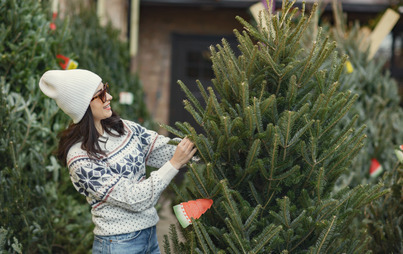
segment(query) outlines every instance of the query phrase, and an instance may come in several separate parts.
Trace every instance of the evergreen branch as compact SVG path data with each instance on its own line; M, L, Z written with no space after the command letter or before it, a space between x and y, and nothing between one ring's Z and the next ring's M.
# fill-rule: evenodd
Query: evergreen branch
M196 80L197 85L202 96L207 106L207 104L209 99L206 91L204 87L200 81L201 80ZM205 110L200 111L202 112Z
M296 52L296 48L301 46L300 45L299 42L303 34L301 29L307 20L307 17L304 17L300 18L298 23L294 30L295 31L291 33L288 38L286 44L290 45L294 45L290 50L290 52ZM294 39L295 37L295 41Z
M263 176L266 180L270 181L268 180L271 180L270 176L267 176L267 173L265 165L264 165L261 163L258 164L262 177Z
M312 133L311 136L310 141L311 153L312 159L312 163L310 164L311 168L303 186L305 188L317 164L317 159L316 161L317 153L317 149L316 151L318 141L316 137L312 136Z
M228 122L231 120L230 117L225 116L221 116L220 118L222 126L223 126L224 133L226 138L230 138L232 136L231 133L231 124Z
M264 229L261 235L260 235L255 239L253 241L254 243L258 243L257 244L253 249L251 253L259 253L265 246L271 240L277 236L282 229L281 225L276 227L272 224L271 224ZM269 252L269 249L265 249L265 251Z
M259 98L259 100L260 106L265 92L266 90L267 84L267 80L262 80L261 83L261 90Z
M200 103L189 89L182 81L178 80L178 83L183 91L184 91L187 97L197 109L201 114L204 111Z
M243 227L243 225L240 217L239 216L239 211L236 206L236 204L232 198L230 194L230 192L227 185L227 181L222 181L224 180L220 181L223 191L225 198L226 199L228 203L228 208L227 205L224 201L222 203L224 207L228 209L228 213L231 218L237 223L237 227L242 233Z
M277 68L277 63L274 61L268 51L261 50L258 52L260 57L269 63L269 67L270 66L272 71L274 72L277 77L281 76L280 73L280 72ZM264 45L259 42L258 41L258 45L260 48L264 48Z
M199 241L200 245L202 248L204 254L206 254L210 253L209 248L209 247L206 243L202 233L199 228L200 226L195 218L191 218L194 230L194 231L196 234L197 238Z
M290 10L295 3L297 1L295 0L292 2L287 4L289 5L284 8L283 9L284 12L281 13L280 23L279 26L282 27L284 22L286 19Z
M366 137L366 135L361 135L362 132L364 128L361 128L359 132L352 138L350 138L350 143L345 145L345 148L341 148L340 150L345 151L349 151L346 153L342 153L343 156L341 158L337 158L336 162L334 164L331 169L327 171L326 176L328 178L330 178L332 172L339 167L340 164L344 163L350 159L348 158L354 158L362 147L363 147L363 141ZM350 146L351 143L355 145L352 149Z
M175 126L179 129L179 132L180 130L183 134L184 135L179 137L183 138L188 135L191 134L190 130L188 129L184 123L180 122L175 122Z
M256 126L255 117L254 119L253 114L254 116L253 109L249 106L245 108L245 124L247 128L249 136L252 137L255 131Z
M353 96L353 97L348 103L340 112L335 118L320 135L319 138L323 136L326 133L338 122L345 116L352 106L354 102L355 102L358 97L357 93L356 95Z
M249 107L249 84L245 81L240 84L241 88L241 96L243 109Z
M219 95L221 95L221 97L225 97L226 94L225 91L224 87L221 84L227 81L228 82L230 82L227 76L228 75L227 72L229 71L225 69L227 69L226 66L221 67L223 68L222 73L223 71L223 77L220 78L223 79L218 82L218 80L216 79L211 79L213 86ZM208 88L209 90L209 87Z
M276 97L275 95L271 95L271 96L267 98L262 102L260 104L261 109L260 109L262 114L265 114L266 110L272 107L276 102Z
M200 134L198 140L196 140L200 142L195 142L195 144L199 152L202 153L202 150L205 156L203 156L205 160L203 161L207 162L211 162L214 161L214 157L213 154L214 154L213 150L209 141L204 135Z
M249 187L253 197L254 197L255 200L257 204L261 206L262 202L262 201L259 194L256 189L252 182L250 181L248 181Z
M296 217L298 218L296 218L291 222L290 227L291 228L293 229L296 228L300 221L305 218L306 210L304 210Z
M262 133L263 131L263 124L260 109L260 104L256 97L254 97L253 103L254 101L254 106L253 110L255 114L256 122L257 129L259 133Z
M245 31L242 31L243 35L236 29L233 29L233 32L239 43L238 45L238 49L240 50L242 54L241 55L246 57L250 59L252 54L249 49L250 47L254 47L254 45L250 39ZM248 67L247 69L249 69Z
M336 202L329 202L328 205L331 205L336 203L336 205L331 209L327 212L326 212L319 217L317 221L320 221L326 217L331 214L338 209L339 209L339 207L349 201L352 196L353 196L355 192L357 192L356 188L355 188L348 194L347 194L348 196L344 198L343 199L340 203L340 201ZM321 209L322 210L324 207L321 208Z
M241 251L240 253L232 240L231 241L229 234L225 233L224 236L225 240L226 238L227 243L234 253L239 254L241 254Z
M278 149L278 144L279 140L277 132L274 136L274 138L273 142L274 142L272 146L273 147L272 152L270 158L271 159L270 164L270 179L274 178L273 177L275 167L277 159Z
M196 222L200 224L198 225L201 231L206 242L210 249L213 253L217 253L217 249L209 235L204 226L201 222Z
M311 78L317 71L323 63L333 51L336 46L335 43L333 43L328 47L324 48L323 53L322 51L320 55L318 55L319 59L315 59L312 66L309 71L304 80L302 83L304 83L299 87L303 87Z
M177 198L180 200L186 200L187 198L185 196L180 190L174 182L171 182L170 185L173 189L176 194Z
M263 210L265 210L267 206L268 206L272 199L275 193L275 191L273 191L271 195L263 207ZM270 181L267 193L269 193L271 187L271 183L273 182Z
M253 66L256 65L256 60L258 53L258 46L256 45L253 46L252 56L250 57L248 66L246 68L246 75L251 75Z
M180 253L180 244L178 235L177 230L175 226L175 224L171 224L169 230L169 231L173 245L173 252L176 253Z
M332 100L337 99L337 95L336 98L334 98L334 94L339 86L339 83L338 82L334 82L333 84L329 86L330 88L326 94L327 99L325 103L325 106L328 106L330 102L331 98ZM340 93L340 97L342 97L342 95L344 94ZM349 94L351 93L347 92L349 96Z
M219 104L216 96L212 88L210 87L208 87L209 95L210 93L210 98L212 98L212 102L216 111L217 115L220 116L224 115L222 110Z
M333 230L334 230L335 226L334 225L335 219L336 221L336 216L333 216L333 219L330 224L328 228L323 232L321 234L318 240L318 243L316 247L316 252L319 253L322 248L326 248L326 241L329 235L331 235Z
M324 170L322 166L319 170L318 176L317 177L316 190L318 199L317 202L320 203L321 201L321 196L323 189L323 188L325 184L325 180L323 176L324 174Z
M245 164L246 169L250 168L252 164L256 159L259 154L260 150L260 146L261 142L259 139L256 139L253 143L248 153L246 161L246 166Z
M319 164L321 163L330 156L337 152L338 151L340 146L349 138L349 136L353 131L351 128L348 132L347 131L343 137L342 137L327 150L325 150L321 156L320 155L318 162L317 160L317 164Z
M171 254L171 252L169 240L167 235L162 236L164 237L163 242L164 252L167 254Z
M240 16L236 16L236 19L243 25L245 30L253 37L257 40L259 41L268 42L266 38L256 29L251 24L246 21L241 17Z
M305 72L308 68L309 65L310 67L312 56L313 58L313 55L317 45L317 43L318 42L314 41L309 55L307 59L305 60L306 64L305 64L303 69L300 75L300 78L299 78L297 83L301 85L302 79L304 76ZM301 87L300 85L299 87Z
M220 137L222 136L222 132L221 127L220 129L215 121L208 121L206 125L206 128L208 128L209 132L206 133L211 134L213 134L214 137Z
M205 186L204 187L204 183L201 178L200 173L197 169L194 168L194 164L192 162L189 166L191 170L192 174L193 172L192 176L194 176L199 184L199 185L202 189L204 193L200 193L204 198L208 198L210 195ZM196 188L199 189L201 188Z
M292 175L296 171L300 169L300 166L298 165L294 165L291 169L284 173L280 175L277 175L276 178L269 179L275 181L279 181L287 178Z
M313 120L307 123L307 124L297 131L297 132L290 140L288 145L287 143L287 147L291 147L295 145L298 141L300 141L301 136L312 126L315 121Z
M237 86L233 85L232 84L229 80L225 80L223 83L223 87L224 89L222 90L226 92L225 96L222 95L222 99L223 97L227 99L228 99L232 97L236 96L237 93L235 89L236 87Z
M246 231L250 230L249 229L253 224L259 214L260 210L261 212L262 207L259 203L253 210L250 214L250 215L243 226L243 229Z
M322 105L325 101L325 96L324 94L320 94L317 99L316 99L312 108L311 111L312 112L310 117L311 119L315 119L315 118L318 113L322 108L323 107Z
M297 46L299 41L300 41L302 36L305 32L305 31L308 27L310 22L311 22L311 19L314 15L318 6L318 4L319 3L315 2L312 7L311 12L308 18L305 17L305 3L303 3L302 13L303 17L301 19L301 23L303 24L302 29L298 29L300 32L298 37L297 37L295 45ZM295 48L294 47L293 52L295 52Z
M286 115L286 119L287 125L285 133L285 138L283 146L284 150L283 156L283 160L285 160L287 154L288 142L291 130L294 123L294 112L290 111L287 111Z
M207 179L213 179L218 180L218 176L216 174L214 170L214 166L213 163L209 162L206 165L206 175Z
M185 105L184 107L193 117L196 122L197 123L201 126L204 126L203 120L201 116L197 113L193 106L190 104L188 100L184 100L184 105Z
M288 87L286 95L286 97L288 101L288 110L292 110L292 106L294 103L296 99L297 95L297 91L296 76L294 75L292 75L288 83ZM291 65L290 67L292 67ZM283 78L282 76L281 78Z
M222 41L223 49L226 54L227 57L231 58L231 62L232 62L238 74L242 72L237 63L238 63L238 61L234 53L231 48L231 47L225 38L223 38Z
M230 230L231 230L232 234L235 238L238 243L238 244L242 251L242 253L246 253L245 249L244 248L243 244L240 237L234 227L231 222L227 217L225 220L225 222ZM238 216L238 214L234 215L237 216Z
M301 152L300 152L304 161L310 166L312 167L313 163L314 162L309 159L309 155L307 153L307 148L306 150L305 145L306 147L305 142L301 142Z
M284 198L280 200L281 209L283 221L283 224L288 228L290 228L290 222L289 205L289 199L286 195Z
M212 118L214 108L214 104L212 96L211 98L210 96L206 105L205 113L203 115L203 123L204 121L205 123L208 118ZM221 131L217 132L218 133Z
M354 126L358 118L358 115L354 115L347 125L344 127L343 128L337 136L333 139L332 143L336 143L337 142L350 132ZM362 133L362 126L358 132L358 133Z

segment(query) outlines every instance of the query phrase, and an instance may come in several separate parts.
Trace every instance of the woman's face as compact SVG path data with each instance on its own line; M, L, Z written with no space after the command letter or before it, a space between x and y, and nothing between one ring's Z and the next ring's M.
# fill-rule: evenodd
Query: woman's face
M105 88L106 90L106 88L102 82L98 87L90 104L91 109L94 119L95 122L98 122L104 119L108 118L112 116L112 113L110 103L113 97L108 93L105 90L105 95L102 99L102 93ZM101 100L104 99L104 102Z

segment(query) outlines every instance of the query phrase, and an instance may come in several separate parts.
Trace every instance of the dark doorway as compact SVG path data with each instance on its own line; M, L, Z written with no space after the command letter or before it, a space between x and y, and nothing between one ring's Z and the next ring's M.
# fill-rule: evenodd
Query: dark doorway
M212 85L211 79L215 78L212 68L211 56L209 48L212 45L222 44L221 43L222 38L225 38L229 43L235 52L237 43L235 36L218 36L194 35L172 34L172 51L170 103L170 110L169 125L173 127L175 126L175 122L188 122L195 128L198 133L202 133L203 129L198 125L189 112L185 110L183 100L187 98L177 82L178 80L182 81L199 101L203 101L201 94L197 85L196 80L200 80L200 81L206 89Z

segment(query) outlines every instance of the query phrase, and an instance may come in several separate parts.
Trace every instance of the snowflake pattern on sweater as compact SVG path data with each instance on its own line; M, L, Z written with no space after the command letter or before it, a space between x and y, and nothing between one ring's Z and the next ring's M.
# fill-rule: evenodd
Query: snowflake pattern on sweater
M77 191L85 196L92 209L93 221L95 225L94 234L99 235L114 235L132 232L153 226L158 222L158 216L154 207L161 193L167 186L171 180L178 172L169 162L172 157L176 147L168 144L170 139L147 129L133 122L122 120L126 133L118 138L105 132L99 139L100 145L107 154L99 159L91 159L81 147L81 143L76 144L70 148L67 158L67 162L72 182ZM145 179L145 164L159 169L152 172L149 178Z

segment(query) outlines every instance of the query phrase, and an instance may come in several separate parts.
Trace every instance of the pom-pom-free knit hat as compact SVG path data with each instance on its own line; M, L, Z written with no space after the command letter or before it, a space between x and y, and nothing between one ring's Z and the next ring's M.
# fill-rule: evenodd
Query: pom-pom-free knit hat
M45 95L55 100L57 104L66 114L72 118L74 123L78 123L84 115L97 88L102 80L97 74L87 70L77 69L71 70L51 70L44 73L39 82L40 88Z

